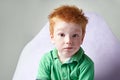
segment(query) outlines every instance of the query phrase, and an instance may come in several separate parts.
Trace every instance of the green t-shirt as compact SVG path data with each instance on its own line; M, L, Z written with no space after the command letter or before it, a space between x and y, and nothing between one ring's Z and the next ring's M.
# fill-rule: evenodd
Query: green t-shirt
M37 78L36 80L94 80L94 64L92 60L86 55L85 55L83 50L81 47L78 52L74 55L72 56L70 60L65 63L61 63L57 55L57 49L54 49L46 54L41 58L38 71Z

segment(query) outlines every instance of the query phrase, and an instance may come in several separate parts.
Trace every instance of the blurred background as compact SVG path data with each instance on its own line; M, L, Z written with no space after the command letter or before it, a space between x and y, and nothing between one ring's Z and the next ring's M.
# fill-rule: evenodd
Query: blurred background
M0 0L0 80L12 80L13 75L16 68L17 63L19 59L20 54L25 45L37 34L48 21L48 16L51 11L55 8L61 5L67 4L74 5L78 6L78 7L83 9L83 11L88 12L94 12L100 15L104 18L106 22L109 26L114 35L120 40L120 26L119 28L120 22L119 23L120 15L120 9L119 11L120 4L120 0Z

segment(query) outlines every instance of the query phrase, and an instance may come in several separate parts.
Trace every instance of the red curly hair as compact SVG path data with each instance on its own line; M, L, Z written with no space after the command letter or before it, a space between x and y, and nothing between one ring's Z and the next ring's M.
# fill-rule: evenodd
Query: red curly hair
M50 25L49 30L50 28L50 34L53 34L54 32L54 27L55 21L52 19L56 17L61 19L65 21L65 22L79 24L82 29L82 33L85 34L86 25L88 22L88 20L86 16L84 16L84 14L82 10L83 9L80 9L75 6L64 5L55 9L54 10L48 17Z

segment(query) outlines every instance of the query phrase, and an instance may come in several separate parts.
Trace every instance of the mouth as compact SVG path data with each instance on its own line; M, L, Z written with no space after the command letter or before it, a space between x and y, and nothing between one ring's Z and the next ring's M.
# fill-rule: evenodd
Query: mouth
M69 49L73 49L73 47L65 47L64 49L71 50Z

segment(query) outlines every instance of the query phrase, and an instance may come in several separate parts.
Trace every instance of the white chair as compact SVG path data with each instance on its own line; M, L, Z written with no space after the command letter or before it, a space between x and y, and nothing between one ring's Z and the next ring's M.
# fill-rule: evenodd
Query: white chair
M88 56L94 61L95 67L95 80L120 80L120 59L119 61L120 55L120 44L116 37L115 37L102 17L94 13L86 13L87 18L88 16L89 22L87 26L86 33L86 37L85 35L84 41L82 46ZM36 78L39 62L41 56L46 52L50 50L55 46L50 42L49 31L49 27L48 29L49 24L47 23L34 39L32 40L26 45L21 54L13 77L13 80L35 80Z

